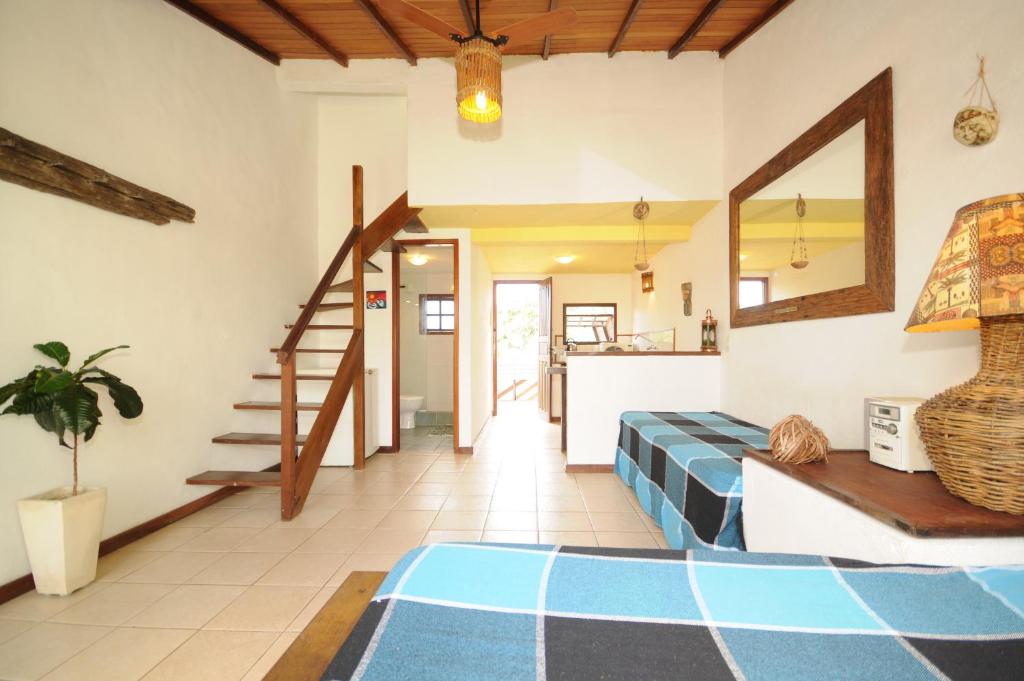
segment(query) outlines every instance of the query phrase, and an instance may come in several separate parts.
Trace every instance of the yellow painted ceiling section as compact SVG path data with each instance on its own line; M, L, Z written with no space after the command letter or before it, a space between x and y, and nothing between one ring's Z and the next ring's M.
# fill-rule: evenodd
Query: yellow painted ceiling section
M864 221L864 199L818 199L805 197L806 208L805 221L818 223L833 222L851 223ZM744 201L740 206L741 223L764 223L793 222L797 221L796 208L796 198L791 199L768 199Z
M753 244L747 243L741 245L740 253L742 258L740 265L741 274L752 272L770 271L789 264L792 253L792 242L781 240L760 240ZM814 240L808 239L805 244L810 261L827 252L856 243L863 243L863 239L842 239Z
M811 222L805 221L803 226L805 239L864 239L864 222ZM792 241L796 230L795 222L783 223L742 223L741 228L741 243L754 240L777 239Z
M424 207L419 216L428 227L477 229L503 227L510 228L533 227L598 226L636 226L632 214L633 202L606 203L511 205L437 206ZM674 202L649 202L650 214L646 222L648 226L692 225L716 205L718 201L678 201Z
M480 244L493 275L526 274L604 274L633 272L633 244L589 242L561 243L532 244L527 243L494 245ZM576 257L570 264L564 265L557 262L554 257L571 254ZM648 257L652 258L665 244L648 244Z

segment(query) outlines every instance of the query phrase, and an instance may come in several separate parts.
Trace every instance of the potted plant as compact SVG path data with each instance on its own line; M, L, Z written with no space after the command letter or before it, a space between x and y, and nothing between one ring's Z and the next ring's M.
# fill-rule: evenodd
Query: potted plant
M36 589L41 593L66 595L95 580L107 491L99 487L79 488L78 471L78 439L91 440L100 424L101 411L98 405L98 394L90 385L105 386L121 416L129 419L138 417L143 412L143 404L137 392L114 375L94 366L95 361L112 351L129 347L124 345L106 349L89 356L76 372L69 371L70 352L64 343L53 341L34 345L35 349L57 362L59 366L37 366L25 376L0 388L0 407L13 398L12 402L0 414L32 415L39 426L58 437L60 445L71 450L73 467L73 484L18 501L18 508Z

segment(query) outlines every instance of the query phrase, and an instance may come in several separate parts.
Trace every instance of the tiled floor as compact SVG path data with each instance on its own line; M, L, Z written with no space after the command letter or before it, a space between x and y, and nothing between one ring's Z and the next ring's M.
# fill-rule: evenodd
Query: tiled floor
M374 455L363 472L333 468L321 470L302 515L290 522L279 521L277 490L246 490L101 559L98 581L65 599L28 594L0 606L0 679L151 680L259 680L352 570L388 570L402 553L422 543L441 541L499 541L642 547L665 546L660 533L621 482L611 474L565 475L557 428L538 419L533 405L510 404L484 431L472 456L453 454L451 437L431 435L429 428L403 432L402 453Z

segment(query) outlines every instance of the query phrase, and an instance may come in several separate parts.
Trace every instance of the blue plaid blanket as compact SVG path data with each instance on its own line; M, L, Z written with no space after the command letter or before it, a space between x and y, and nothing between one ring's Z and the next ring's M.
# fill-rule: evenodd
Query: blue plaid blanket
M976 569L883 565L820 557L703 550L680 551L481 544L440 544L416 548L397 563L322 678L330 680L401 681L635 680L734 679L796 681L803 679L883 680L954 679L1020 679L1024 665L1024 566Z
M634 489L640 505L662 529L669 546L674 549L697 548L744 549L741 507L743 490L741 461L743 448L768 448L768 430L722 413L714 412L634 412L624 412L620 419L620 435L616 458L616 471L623 481Z

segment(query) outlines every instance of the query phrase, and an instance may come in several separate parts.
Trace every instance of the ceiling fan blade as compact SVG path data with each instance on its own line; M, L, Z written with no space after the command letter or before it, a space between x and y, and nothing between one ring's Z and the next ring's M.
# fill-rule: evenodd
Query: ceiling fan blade
M449 38L451 34L463 35L462 31L441 19L402 0L374 0L379 7L393 14L420 26L445 38Z
M503 35L508 37L510 44L522 42L550 34L574 24L577 18L576 11L570 7L565 7L514 23L496 31L490 35L494 36Z

